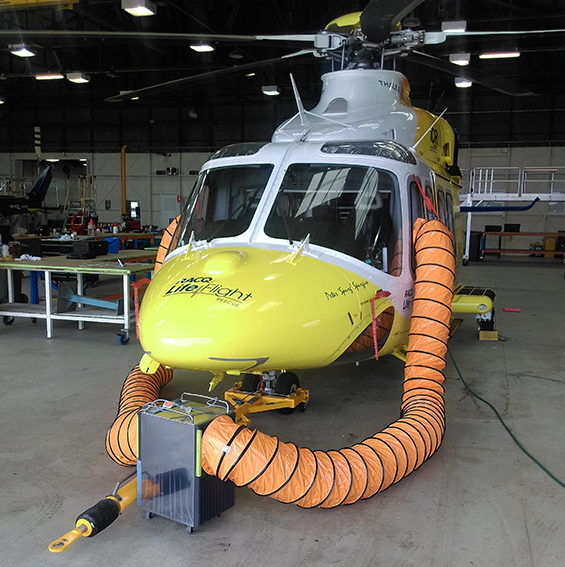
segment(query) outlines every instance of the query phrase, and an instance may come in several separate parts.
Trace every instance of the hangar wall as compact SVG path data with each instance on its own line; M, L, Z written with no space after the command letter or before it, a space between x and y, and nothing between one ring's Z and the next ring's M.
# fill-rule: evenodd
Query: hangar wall
M166 205L174 209L177 202L179 212L195 181L197 172L212 153L205 152L137 153L126 152L126 187L127 199L140 202L142 224L163 228L167 218L162 208ZM119 151L109 153L64 154L65 158L54 164L54 177L45 205L52 207L63 205L66 199L73 200L80 199L81 177L88 176L88 181L94 180L96 191L96 210L102 222L119 222L121 218L121 155ZM463 174L463 194L467 191L470 168L500 167L504 168L537 167L565 168L565 147L509 147L460 149L459 162ZM472 223L472 231L483 231L486 225L520 224L522 232L557 232L565 229L565 208L563 204L539 203L528 212L474 213ZM0 153L0 188L8 179L25 181L25 192L30 190L40 170L34 153ZM565 185L557 189L565 193ZM86 167L80 158L87 158Z

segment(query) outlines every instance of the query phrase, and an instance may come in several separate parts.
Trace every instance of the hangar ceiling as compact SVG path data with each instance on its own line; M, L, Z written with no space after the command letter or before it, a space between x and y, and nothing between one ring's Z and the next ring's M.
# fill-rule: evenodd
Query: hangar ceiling
M331 62L308 55L286 59L275 66L258 66L253 77L240 73L146 94L135 101L107 102L114 95L185 77L259 62L299 51L302 45L277 42L238 41L236 37L214 43L215 52L197 54L183 34L234 35L316 33L337 16L364 9L368 1L306 0L156 0L157 15L135 18L122 10L120 0L66 0L67 7L37 5L42 0L28 0L24 9L13 0L0 4L0 96L6 100L0 108L0 151L18 152L33 151L33 128L40 125L44 151L118 151L124 144L136 151L210 150L240 140L266 140L278 124L296 112L289 73L295 77L306 108L314 107L320 90L320 75L331 69ZM445 116L459 132L462 147L565 145L565 32L549 32L565 29L565 1L556 0L427 0L407 16L426 31L441 31L442 22L464 20L468 31L548 30L543 33L507 37L471 36L420 49L446 62L451 52L470 52L471 68L508 80L533 94L513 97L476 83L466 90L455 87L453 75L402 58L394 63L410 80L413 104L438 113L447 108ZM90 76L90 83L76 84L66 80L39 81L34 77L40 73L69 73L82 72ZM520 49L519 58L482 60L478 56L481 51L500 49ZM36 56L22 59L11 54L11 46L24 43ZM271 98L262 93L262 86L275 84L281 88L281 95ZM78 31L74 37L55 37L49 31ZM32 38L18 36L19 30L42 32ZM89 32L110 32L94 38Z

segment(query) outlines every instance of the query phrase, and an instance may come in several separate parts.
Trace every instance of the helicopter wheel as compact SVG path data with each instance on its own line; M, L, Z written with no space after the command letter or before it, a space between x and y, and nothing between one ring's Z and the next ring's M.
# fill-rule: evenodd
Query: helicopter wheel
M495 310L493 306L491 317L491 319L486 321L481 321L479 325L479 331L494 331L496 330L495 321L496 323L495 316Z
M261 380L260 376L253 374L248 373L244 374L242 382L241 391L246 392L252 393L256 392L259 388Z
M299 380L296 374L292 372L284 372L279 375L276 381L275 386L275 393L287 396L296 391L300 385ZM295 408L280 408L278 411L279 413L288 415L294 412Z

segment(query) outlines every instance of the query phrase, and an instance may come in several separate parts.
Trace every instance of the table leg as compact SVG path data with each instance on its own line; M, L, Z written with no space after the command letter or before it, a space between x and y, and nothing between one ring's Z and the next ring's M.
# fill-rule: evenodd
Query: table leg
M8 268L7 270L7 274L8 296L8 302L10 303L14 303L15 299L14 298L14 291L13 274L13 270Z
M30 302L33 304L39 304L39 298L38 277L38 273L35 271L30 271L30 297L31 295Z
M45 292L46 314L46 326L47 338L52 338L53 325L51 317L52 309L52 303L51 280L51 273L49 270L45 270Z
M78 272L77 275L77 295L82 296L84 293L84 277L83 273ZM79 330L83 330L84 328L84 323L83 319L78 321L78 326ZM79 303L77 303L77 309L81 308L83 304Z
M129 338L130 320L130 297L129 293L130 287L129 277L127 273L124 273L123 278L123 294L124 310L124 325L125 339Z

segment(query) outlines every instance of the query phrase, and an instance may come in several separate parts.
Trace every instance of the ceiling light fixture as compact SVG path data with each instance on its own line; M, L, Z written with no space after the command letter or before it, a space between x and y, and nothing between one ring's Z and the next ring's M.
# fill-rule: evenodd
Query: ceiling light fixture
M509 51L486 52L479 54L479 59L489 59L510 58L515 58L520 56L520 51L516 50Z
M76 83L88 83L90 80L90 76L84 73L80 72L75 72L71 73L67 73L66 77L70 81Z
M60 161L60 159L58 158L46 158L45 161L55 163Z
M129 13L130 15L138 17L155 15L157 11L157 7L155 3L150 0L121 0L121 5L122 9Z
M280 90L278 86L276 85L269 85L265 86L262 86L262 90L263 94L270 96L276 96L280 94Z
M470 61L470 53L458 53L454 54L450 54L449 57L450 62L453 64L461 66L465 66L469 65Z
M201 43L201 44L190 45L190 48L195 51L199 53L213 52L216 49L211 45L205 43Z
M470 80L466 78L460 77L455 77L454 82L455 80L455 86L459 88L468 88L472 86L473 82Z
M11 53L19 57L31 57L35 56L35 52L28 50L24 44L20 44L16 45L11 45L10 48Z
M0 97L0 105L5 103L5 97Z
M442 22L442 32L449 34L453 34L462 33L466 31L466 21L461 20L459 21L452 21Z
M43 73L35 75L36 80L56 80L63 79L65 75L58 73Z

